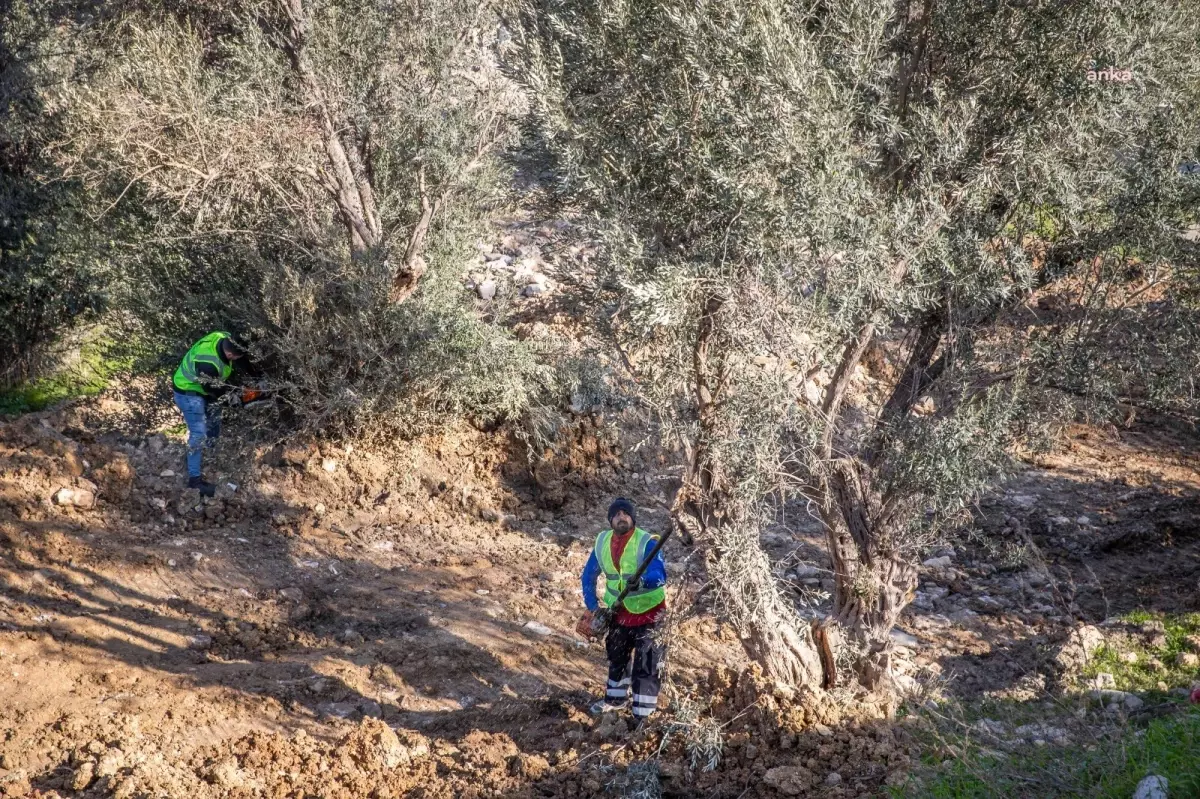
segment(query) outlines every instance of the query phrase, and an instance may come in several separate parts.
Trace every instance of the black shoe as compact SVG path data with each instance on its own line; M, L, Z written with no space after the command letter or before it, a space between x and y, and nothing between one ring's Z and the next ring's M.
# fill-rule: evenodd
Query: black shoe
M198 489L201 496L208 497L214 497L216 488L214 484L205 481L199 477L190 477L188 483L188 487L192 489Z

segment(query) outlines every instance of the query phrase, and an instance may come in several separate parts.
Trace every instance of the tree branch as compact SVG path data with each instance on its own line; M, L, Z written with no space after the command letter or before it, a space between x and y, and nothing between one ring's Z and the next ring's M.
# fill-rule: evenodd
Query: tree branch
M862 326L854 339L847 343L830 385L827 390L822 409L825 420L825 427L822 444L821 454L822 460L829 460L832 456L832 444L844 396L855 368L859 363L875 332L874 322L868 322Z

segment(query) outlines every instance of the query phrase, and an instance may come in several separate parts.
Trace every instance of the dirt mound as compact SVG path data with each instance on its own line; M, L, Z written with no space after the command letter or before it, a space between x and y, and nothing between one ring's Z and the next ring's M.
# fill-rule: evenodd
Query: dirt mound
M668 684L653 724L632 734L626 718L586 714L605 676L602 649L574 637L579 573L612 494L633 496L646 526L662 529L673 471L611 432L591 412L580 415L531 471L523 446L468 427L374 453L326 443L257 441L233 422L205 463L220 492L204 500L183 485L184 439L178 432L105 430L102 401L0 426L0 789L0 796L468 796L557 797L634 795L649 789L678 797L874 796L912 771L917 753L904 724L884 721L891 708L869 696L790 694L747 667L736 634L704 611L706 578L692 551L671 540L666 551L673 608L686 610L673 633ZM987 544L933 552L897 639L905 686L953 673L940 688L964 696L1041 696L1059 680L1052 658L1069 630L1142 602L1167 610L1193 607L1197 540L1188 523L1199 485L1187 445L1137 430L1118 434L1079 429L1060 453L1020 474L982 503L977 527ZM768 530L763 541L815 613L822 588L821 531L795 526ZM1154 530L1149 546L1129 546L1141 529Z
M275 796L591 796L620 794L634 772L657 782L668 795L793 796L804 768L824 792L831 769L842 768L837 796L870 796L898 761L872 735L848 728L834 707L781 694L745 668L735 635L701 617L682 622L673 645L671 684L656 722L630 737L625 720L584 713L605 674L601 649L574 638L579 572L612 491L635 497L649 526L665 523L663 482L644 458L633 480L616 463L625 446L586 415L533 472L503 443L473 429L451 432L379 454L300 442L279 445L238 440L236 422L205 464L220 486L218 497L204 501L183 486L181 435L98 433L95 407L0 425L0 669L0 705L10 710L0 725L0 795L256 797ZM718 770L706 772L671 708L695 708L698 695L712 700L696 717L720 733ZM677 600L700 587L698 569L674 541L666 551Z

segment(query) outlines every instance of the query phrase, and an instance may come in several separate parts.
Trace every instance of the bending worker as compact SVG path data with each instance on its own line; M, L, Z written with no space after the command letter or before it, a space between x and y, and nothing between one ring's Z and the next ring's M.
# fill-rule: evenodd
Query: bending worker
M616 609L605 640L606 653L609 667L606 697L590 707L594 714L618 710L625 705L632 687L632 712L636 729L655 710L661 683L659 671L665 648L653 639L658 621L665 611L665 568L660 551L647 567L637 584L632 584L620 607ZM603 604L606 608L611 606L655 546L657 537L637 527L635 506L629 499L617 498L607 511L610 528L600 533L582 574L582 592L587 611L580 623L580 629L586 629L598 607L596 580L602 573L605 581Z
M189 479L187 487L198 489L202 496L215 496L215 486L202 478L202 451L205 446L212 446L220 435L221 429L220 408L216 401L231 390L229 380L234 370L234 363L246 353L236 344L228 333L217 331L204 336L189 349L173 375L174 399L183 415L188 431L188 444L186 462ZM238 399L236 393L230 397L231 404L237 404Z

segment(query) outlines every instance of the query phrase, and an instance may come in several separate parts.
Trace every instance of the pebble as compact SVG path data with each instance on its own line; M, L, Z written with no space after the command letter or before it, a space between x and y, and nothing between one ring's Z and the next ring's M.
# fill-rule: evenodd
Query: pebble
M52 496L52 501L59 506L71 506L83 508L91 508L95 503L95 495L91 490L84 489L61 488Z
M338 467L338 461L331 459L322 459L322 468L327 472L332 473L336 471Z
M824 783L825 785L830 787L840 785L843 780L842 776L837 772L832 772L826 776Z
M485 300L492 300L496 294L497 285L494 279L489 278L480 282L475 288L480 299Z
M1117 690L1099 690L1091 692L1092 697L1101 701L1110 713L1120 711L1122 708L1128 712L1135 712L1144 706L1143 700L1135 694Z
M523 629L540 636L548 636L553 634L553 630L547 626L534 620L530 620L523 625Z
M165 469L159 473L160 478L172 478L175 476L175 472L170 469Z
M1133 799L1168 799L1168 780L1164 777L1156 775L1149 775L1139 782L1133 795Z
M71 783L72 790L77 791L82 791L90 785L94 777L95 767L93 761L86 761L77 769L72 778Z
M952 562L951 558L948 556L941 556L927 559L921 564L927 568L936 569L944 569L950 567Z

